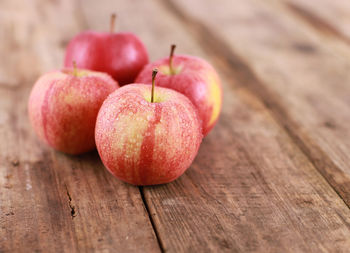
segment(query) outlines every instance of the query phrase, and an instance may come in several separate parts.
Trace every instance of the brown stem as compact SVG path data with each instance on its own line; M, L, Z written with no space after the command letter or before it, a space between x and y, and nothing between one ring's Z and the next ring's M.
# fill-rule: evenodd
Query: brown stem
M154 94L155 82L155 78L158 72L158 71L157 69L153 69L152 74L152 84L151 99L151 103L155 102L154 101Z
M176 46L175 44L172 44L171 47L169 59L169 66L170 74L173 74L171 75L175 74L172 63L173 63L173 57Z
M77 69L76 61L74 59L73 62L73 74L74 76L78 76Z
M117 17L116 13L112 13L111 15L110 22L110 33L114 33L115 29L115 21Z

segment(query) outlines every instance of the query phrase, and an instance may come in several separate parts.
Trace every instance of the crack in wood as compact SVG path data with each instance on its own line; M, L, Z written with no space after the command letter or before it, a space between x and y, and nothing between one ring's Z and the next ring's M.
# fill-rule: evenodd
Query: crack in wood
M68 189L67 185L65 185L66 189L66 193L68 197L68 203L70 210L70 214L72 218L72 219L77 216L77 213L75 205L74 206L73 201Z

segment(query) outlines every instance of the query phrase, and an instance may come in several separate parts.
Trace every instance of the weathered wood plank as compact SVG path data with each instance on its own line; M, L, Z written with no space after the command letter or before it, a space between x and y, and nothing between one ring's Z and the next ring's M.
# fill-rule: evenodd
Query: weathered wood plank
M96 152L92 152L81 156L68 156L48 148L38 141L29 124L27 114L27 100L31 86L36 78L45 71L61 67L64 46L70 37L84 27L84 22L80 15L78 6L72 1L14 1L1 1L0 30L6 32L6 37L2 41L0 48L0 81L0 195L0 252L136 252L159 252L159 247L138 188L123 183L113 178L104 168Z
M334 1L326 0L311 1L295 0L284 0L286 6L293 12L316 29L328 35L344 41L350 45L350 2L346 0L338 0Z
M276 0L265 1L273 6L271 6L276 11L292 18L295 25L303 27L303 30L307 35L315 40L322 41L322 44L326 44L329 51L337 56L347 59L350 57L350 38L346 24L350 21L345 13L350 13L350 5L342 0L338 1L321 0L316 2L312 1L286 0L281 1Z
M190 171L178 181L164 186L145 188L144 194L163 247L171 251L210 250L311 251L346 250L349 246L349 211L306 158L296 147L282 129L276 124L262 104L253 96L237 85L240 79L233 75L219 57L215 62L225 80L225 94L224 111L218 126L203 144L200 153ZM143 217L145 213L135 188L124 184L112 178L101 166L94 153L79 157L71 157L51 151L38 143L29 128L25 112L25 100L29 89L8 88L15 87L22 78L12 80L8 71L2 71L3 85L0 104L8 113L17 101L24 101L15 109L21 113L1 114L1 136L4 144L1 149L4 159L0 177L1 187L15 186L13 191L7 193L0 191L0 203L1 213L9 214L0 217L0 225L7 230L1 246L6 238L6 248L0 250L18 249L17 245L25 245L29 251L27 242L32 242L35 248L49 251L45 247L53 245L52 251L69 251L73 249L82 251L107 250L115 247L121 251L141 249L147 251L156 249L154 237ZM144 17L137 26L127 20L119 26L135 31L144 39L154 59L166 54L170 43L175 41L179 46L180 51L205 56L191 36L165 9L153 3L134 2L129 8L128 1L112 2L107 1L94 6L96 11L91 11L91 2L84 2L85 13L95 14L93 19L88 15L80 21L91 27L102 27L102 21L111 8L122 9L126 19L132 11L135 17ZM22 66L26 78L35 76L50 64L54 67L59 63L48 52L46 57L34 56L41 59L37 73L31 74L28 62ZM29 174L23 165L28 163L36 165L28 168ZM19 59L26 59L25 54L34 54L32 48ZM47 45L42 37L37 45ZM43 179L52 186L48 187L42 184ZM126 222L132 227L119 227ZM104 238L95 238L95 231ZM48 65L42 64L42 58L46 59ZM15 219L17 213L21 214L19 220ZM76 213L71 216L73 205ZM35 210L28 213L28 207ZM33 233L37 227L40 233ZM26 229L16 230L19 226ZM31 191L40 191L33 195ZM150 30L145 29L145 24Z
M239 80L219 55L215 60L216 66L219 70L224 82L224 99L223 112L218 124L211 134L207 136L193 165L181 178L170 184L161 186L143 188L144 197L156 228L163 250L171 252L200 252L265 251L270 252L287 251L323 252L331 250L345 251L350 247L349 232L349 209L331 188L285 132L275 121L263 105L253 96L238 84ZM121 29L125 28L130 16L128 8L132 8L132 16L140 20L140 24L131 29L141 36L150 51L152 60L167 54L170 43L177 43L179 51L208 57L200 47L208 40L204 35L199 43L191 37L196 31L189 31L160 2L134 1L132 7L123 7L126 0L116 2L104 0L99 6L99 11L94 12L86 7L84 11L92 27L101 27L99 21L104 19L104 13L111 10L118 10ZM186 9L196 10L193 6L186 5ZM211 7L210 13L216 8ZM89 15L95 15L90 20Z
M60 67L63 57L64 43L81 29L83 20L79 16L77 11L78 7L74 2L65 0L59 1L51 1L31 0L27 1L19 0L11 1L5 0L1 1L0 16L0 36L2 40L0 44L0 54L2 58L0 72L0 86L12 86L27 84L32 85L30 81L35 80L41 73ZM59 16L64 14L64 19Z
M222 1L220 5L207 1L205 5L198 0L172 2L170 7L185 21L192 23L192 27L200 27L201 31L197 34L201 42L206 35L209 39L208 48L212 54L223 56L228 65L232 66L232 71L238 76L243 86L248 88L261 98L303 151L311 158L312 162L348 205L350 205L350 130L346 123L350 121L350 91L348 71L350 67L350 61L345 57L339 57L322 41L311 33L309 28L302 27L299 21L273 8L269 4L253 0L247 1L234 1L235 8L230 8L232 1ZM212 11L211 19L205 18L208 10ZM188 5L196 6L189 9Z

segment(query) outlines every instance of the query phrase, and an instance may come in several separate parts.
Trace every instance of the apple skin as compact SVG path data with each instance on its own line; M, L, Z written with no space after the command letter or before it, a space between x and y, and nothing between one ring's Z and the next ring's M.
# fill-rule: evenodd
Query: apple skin
M108 73L121 85L132 83L144 65L148 63L148 54L144 45L138 37L131 33L114 33L87 31L79 34L70 41L66 49L64 65L66 67L73 67L73 61L75 61L78 68L88 69Z
M123 87L114 92L104 101L97 118L95 136L97 149L106 168L117 178L134 185L156 185L170 182L182 175L191 164L197 153L202 139L201 125L195 109L190 100L180 93L169 89L156 87L154 104L150 102L151 92L151 86L143 84L132 84Z
M107 96L119 87L116 81L111 77L104 73L95 72L84 70L77 70L77 76L73 76L73 69L65 69L47 73L39 78L32 89L28 103L28 109L29 117L33 127L39 138L45 143L57 150L70 154L80 154L91 150L95 148L94 133L96 118L100 107Z
M218 119L221 110L222 100L222 93L221 82L214 68L208 63L202 59L196 57L185 55L173 55L172 66L176 73L174 74L170 74L169 65L169 57L158 60L145 66L134 82L151 84L151 73L154 68L160 69L157 76L157 86L169 88L177 91L188 97L197 109L202 122L203 136L207 135L214 126Z

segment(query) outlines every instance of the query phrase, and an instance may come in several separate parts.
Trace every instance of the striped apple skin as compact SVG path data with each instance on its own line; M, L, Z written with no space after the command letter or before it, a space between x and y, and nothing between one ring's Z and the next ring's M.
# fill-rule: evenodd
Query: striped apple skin
M97 118L95 136L97 148L103 163L114 176L126 182L136 185L153 185L171 182L183 174L191 164L197 153L202 139L201 124L193 104L183 95L170 89L155 87L155 103L150 103L151 91L151 86L142 84L132 84L123 87L114 92L104 101Z
M222 104L222 91L220 78L214 68L209 63L202 59L197 57L185 55L175 55L173 58L173 67L176 71L176 74L170 74L169 69L169 57L167 57L146 65L139 74L136 79L135 82L151 84L152 70L155 68L159 69L157 77L157 85L161 87L169 88L177 91L183 94L190 99L198 111L199 117L202 123L203 134L207 135L215 125L219 117Z
M30 120L33 127L39 138L44 142L55 149L70 154L80 154L95 149L94 132L96 119L100 107L107 96L120 86L108 75L103 73L81 70L77 70L78 76L72 75L73 70L69 69L65 69L48 73L40 77L34 85L31 92L28 103L28 111Z

